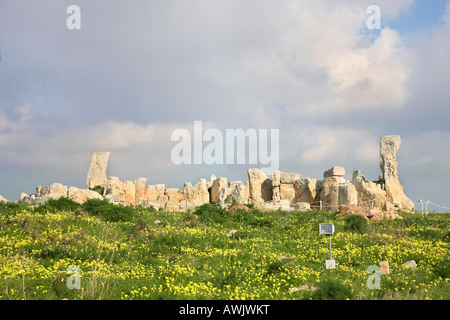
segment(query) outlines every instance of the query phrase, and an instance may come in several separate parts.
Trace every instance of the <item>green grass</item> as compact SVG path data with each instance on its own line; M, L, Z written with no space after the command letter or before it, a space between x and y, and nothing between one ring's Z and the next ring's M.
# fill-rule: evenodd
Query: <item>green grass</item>
M449 247L449 214L429 214L427 220L419 214L400 213L405 219L368 222L359 218L337 216L334 212L314 210L303 212L263 211L253 207L251 213L241 210L231 213L216 206L204 205L195 210L182 213L158 211L151 209L112 206L104 201L92 200L80 206L60 198L36 209L16 204L0 204L0 299L273 299L450 299L449 280L450 276ZM367 268L384 260L389 260L390 274L381 276L381 289L367 289ZM329 258L328 237L319 234L319 223L334 223L336 231L332 238L333 258L340 262L335 270L325 270L325 260ZM66 270L73 264L81 269L81 288L70 290L67 285L72 275ZM316 286L317 290L289 290L305 284ZM413 269L401 265L408 260L415 260L418 266ZM233 229L238 231L228 238L227 233Z

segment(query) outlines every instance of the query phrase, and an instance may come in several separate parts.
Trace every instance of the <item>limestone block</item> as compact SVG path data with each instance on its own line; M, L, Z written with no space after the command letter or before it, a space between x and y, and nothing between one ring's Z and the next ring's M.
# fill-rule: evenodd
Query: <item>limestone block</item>
M141 204L142 202L147 200L147 186L146 188L147 179L142 177L135 180L134 179L135 189L135 203L137 204Z
M266 201L272 200L272 196L273 194L272 189L273 189L272 185L272 181L259 169L255 168L248 169L249 191L249 196L252 201L256 203L262 203Z
M335 166L329 169L324 172L323 177L326 178L335 176L338 177L343 177L345 174L345 168L337 166Z
M80 204L82 204L88 200L91 199L96 199L103 200L103 198L98 192L91 190L87 189L77 190L72 189L73 193L71 194L69 198L74 201Z
M290 204L295 198L296 192L295 194L295 189L293 184L286 184L282 183L279 188L280 188L280 199L278 200L288 200Z
M339 185L339 205L347 205L351 204L356 205L358 204L358 198L356 188L353 184L346 184L342 185Z
M87 174L86 183L87 189L91 189L98 185L102 186L104 187L107 180L107 168L108 160L111 152L95 152L92 157L90 166Z
M50 187L50 195L49 193L50 198L54 199L58 199L62 197L67 197L68 195L68 187L60 183L52 183Z
M147 201L153 202L157 201L158 197L165 194L165 184L157 184L155 185L150 185L147 187L147 191L146 193L147 197Z
M227 186L228 188L227 178L223 177L214 180L213 184L211 188L211 203L223 205L225 201L225 197Z

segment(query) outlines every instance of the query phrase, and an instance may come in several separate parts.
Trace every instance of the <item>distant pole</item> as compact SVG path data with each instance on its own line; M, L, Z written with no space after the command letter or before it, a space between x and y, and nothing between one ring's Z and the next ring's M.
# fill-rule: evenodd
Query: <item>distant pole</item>
M426 203L425 208L425 217L427 218L428 211L427 207L430 202L429 199Z
M423 217L424 212L423 201L419 199L418 202L421 203L421 211Z
M322 205L322 201L320 199L319 203L320 201L320 210L322 210L323 206Z
M374 207L374 205L375 199L372 199L371 203L372 201L371 205L371 209L375 208Z

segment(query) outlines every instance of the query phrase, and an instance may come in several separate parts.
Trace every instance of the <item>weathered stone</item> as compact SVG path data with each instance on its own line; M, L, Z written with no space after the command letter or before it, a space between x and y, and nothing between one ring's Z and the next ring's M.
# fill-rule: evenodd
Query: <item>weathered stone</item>
M147 191L146 193L147 197L147 201L152 202L158 201L157 200L160 195L164 195L165 191L165 184L158 184L156 185L150 185L147 187Z
M194 187L190 182L186 182L183 189L184 199L187 200L187 205L185 205L186 208L198 206L209 203L209 194L207 185L207 181L204 179L200 179Z
M317 190L318 190L317 184L318 186L318 182L316 179L304 178L300 178L302 179L297 179L294 183L294 187L296 195L295 200L297 202L307 202L311 204L319 200L315 198L318 196Z
M244 199L246 200L243 200L247 203L249 200L249 181L247 180L245 185L244 186Z
M204 179L200 179L194 187L195 192L194 195L194 203L196 206L200 206L206 203L209 203L209 199L208 184L206 180Z
M158 195L157 201L155 202L164 204L164 207L167 202L168 202L169 198L167 195L160 195L159 197Z
M223 177L222 177L215 180L214 180L213 184L211 188L211 203L216 204L224 205L225 199L225 195L227 187L228 187L227 178Z
M291 173L281 172L280 179L281 184L294 184L295 181L301 178L301 175L298 173Z
M20 202L24 202L26 199L27 197L28 199L29 195L23 192L21 192L19 199Z
M147 186L146 188L147 179L142 177L135 180L134 179L135 189L135 203L137 204L141 204L146 201L147 201Z
M416 261L414 260L410 260L406 262L401 265L412 268L416 268L417 264L416 266Z
M74 201L80 204L82 204L88 200L91 199L96 199L103 200L103 197L97 192L92 190L86 189L81 189L83 190L77 189L79 190L74 191L69 198Z
M71 199L74 193L78 191L80 191L80 189L76 187L70 186L68 189L68 198Z
M48 186L43 186L40 193L39 197L45 197L49 196L50 192L50 187Z
M259 169L253 168L248 169L249 187L249 196L252 201L256 203L262 203L266 201L272 200L272 181Z
M331 176L323 179L320 186L321 190L319 196L319 198L323 203L324 208L330 210L337 210L339 207L339 185L344 183L347 181L343 177Z
M126 203L125 196L126 192L124 183L123 183L116 177L108 177L106 183L105 190L104 195L105 193L105 199L107 200L111 203L118 204L124 204Z
M336 184L331 184L329 187L329 192L327 196L325 198L325 202L324 206L329 210L338 210L339 208L339 195L340 185L335 183Z
M359 204L364 208L368 210L372 207L372 202L374 208L377 207L381 209L385 206L386 200L386 191L382 190L381 185L371 181L366 181L364 177L359 170L353 171L352 183L355 187L357 192Z
M227 196L225 202L228 203L237 202L235 203L243 204L245 201L244 184L240 181L232 181L234 182L230 182L230 187L231 191Z
M297 173L287 173L277 170L272 173L272 200L288 200L292 201L295 197L295 191L293 187L294 183L297 179L300 179L301 175ZM293 191L293 196L291 195Z
M295 194L295 189L293 184L286 184L282 183L279 188L280 192L280 196L279 200L288 200L290 204L295 198L296 192Z
M288 293L292 293L303 290L314 291L318 289L317 287L311 284L305 284L299 287L293 287L288 290Z
M52 183L50 187L50 192L49 197L53 199L58 199L62 197L67 197L68 195L68 187L60 183Z
M42 195L41 196L42 190L42 186L37 186L36 189L36 197L41 197Z
M358 198L356 189L354 185L352 184L346 184L342 185L339 185L339 205L348 205L352 204L353 205L357 205L358 203Z
M381 261L380 264L380 271L381 275L389 275L389 262L387 261Z
M167 188L165 191L165 195L167 196L166 209L175 210L179 209L180 203L184 198L184 195L180 192L179 188Z
M345 168L337 166L335 166L327 170L323 173L323 177L326 178L335 176L338 177L343 177L345 174Z
M281 183L281 173L283 173L279 170L277 170L273 172L271 177L272 183L272 187L275 188L275 187L279 187Z
M291 210L290 201L288 200L272 200L265 202L262 206L263 209L268 210L278 210L289 211Z
M352 215L360 215L368 219L369 215L362 207L352 204L350 205L341 205L339 211L339 215L343 215L347 214Z
M407 197L404 193L403 188L399 181L398 174L398 162L396 157L401 143L401 138L397 135L390 135L388 136L384 136L380 138L380 166L382 173L381 177L386 191L387 200L397 205L401 210L410 211L414 211L414 202Z
M101 186L105 187L107 179L107 168L108 160L111 152L95 152L92 157L91 163L88 171L87 176L86 183L87 189L91 189L97 186Z
M131 205L135 204L136 194L136 187L134 182L132 181L124 181L123 184L123 188L125 195L125 204L127 205Z
M231 230L226 234L227 237L231 237L235 235L237 231L238 230L233 230L235 229Z
M296 202L293 206L294 209L298 211L306 211L311 209L311 207L309 203L307 202Z

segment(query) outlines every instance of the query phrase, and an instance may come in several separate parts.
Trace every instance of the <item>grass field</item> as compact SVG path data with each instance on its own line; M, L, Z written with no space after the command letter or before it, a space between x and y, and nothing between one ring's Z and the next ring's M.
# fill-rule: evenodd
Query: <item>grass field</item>
M426 219L420 214L400 213L405 219L368 222L364 219L338 216L334 213L315 210L303 212L264 211L253 208L251 212L240 210L233 213L209 204L184 213L158 211L151 209L112 206L102 201L89 201L80 207L65 198L51 201L35 210L19 204L0 204L0 299L7 300L58 299L267 299L431 299L450 300L449 225L449 214L429 214ZM369 289L367 268L384 260L389 260L390 274L381 276L380 289ZM336 231L332 238L333 258L339 262L335 270L325 270L325 260L329 258L328 237L319 233L319 223L334 223ZM76 266L81 272L80 289L69 289L68 283L75 284L76 274L67 271L70 266ZM401 265L408 260L416 260L417 268L409 268ZM310 285L318 290L297 290L303 285ZM235 233L228 238L227 233L234 228Z

